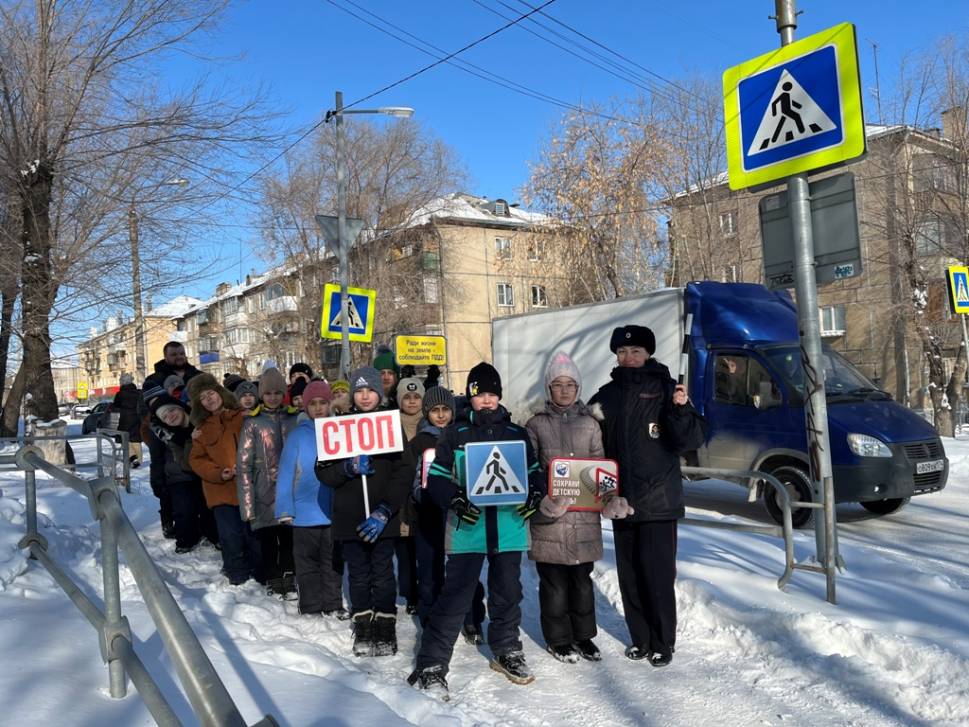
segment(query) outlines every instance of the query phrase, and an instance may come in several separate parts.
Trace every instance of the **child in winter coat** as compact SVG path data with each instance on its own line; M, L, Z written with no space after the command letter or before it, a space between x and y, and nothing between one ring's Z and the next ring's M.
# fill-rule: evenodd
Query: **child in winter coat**
M333 489L333 534L342 544L343 557L348 567L351 609L354 633L353 654L357 656L384 656L396 653L396 584L393 568L394 542L401 530L401 509L409 495L413 464L407 448L400 451L371 456L361 455L352 458L319 462L315 472L322 483ZM352 415L380 410L382 388L379 371L371 367L361 367L351 374ZM370 510L366 513L362 476L366 476ZM404 443L402 429L399 434Z
M443 587L445 568L445 534L446 512L429 497L425 497L422 485L424 451L434 450L442 433L453 421L455 405L454 394L442 387L434 386L426 390L422 403L424 417L419 424L417 435L407 443L416 464L416 473L412 491L412 498L415 504L416 516L414 541L416 554L419 590L419 602L417 613L422 627L426 626L429 614ZM479 581L471 608L467 611L462 631L466 640L476 646L482 642L481 625L485 617L484 590Z
M285 442L280 459L275 512L281 523L292 525L294 558L299 610L301 614L323 614L343 619L348 617L342 598L342 574L334 570L333 555L332 511L333 494L330 488L322 487L315 474L317 454L315 419L327 417L332 396L329 385L325 381L313 380L302 390L306 414L301 414L297 425Z
M250 381L243 381L237 385L234 393L239 404L244 413L249 414L256 406L258 402L258 383Z
M267 585L267 593L285 598L295 592L292 533L290 526L280 525L275 514L276 487L279 459L285 438L296 425L297 413L294 409L281 406L287 382L276 368L269 368L260 376L259 391L261 403L244 422L240 433L237 460L237 484L241 515L244 521L250 524L260 541L263 567Z
M187 404L165 393L153 398L149 406L151 418L150 425L152 433L165 445L164 468L166 487L171 498L174 526L176 553L186 553L192 550L204 536L214 543L218 542L218 535L212 515L206 506L200 480L189 465L192 446L192 428L189 418L190 408Z
M529 557L535 561L538 574L542 632L549 652L558 660L568 663L578 662L580 658L598 662L602 657L593 640L597 632L592 577L593 563L604 555L599 512L568 511L570 500L561 496L553 498L547 495L541 501L539 511L529 523L532 541ZM543 469L547 471L550 461L557 458L602 459L604 452L600 427L580 398L581 380L579 371L567 354L559 351L550 360L545 373L546 404L543 410L527 421L526 427ZM625 510L622 502L609 505L609 514Z
M411 615L418 611L419 591L416 557L416 546L411 525L416 518L412 499L408 498L405 508L404 524L401 535L395 545L399 595L406 600L406 612ZM401 378L396 389L396 397L400 413L401 423L408 443L416 436L419 424L423 421L422 400L425 393L424 385L415 377Z
M253 577L262 581L259 543L248 524L242 521L239 511L236 476L238 442L245 415L238 407L234 395L221 385L210 373L200 373L190 380L188 387L191 404L190 420L196 427L189 461L192 468L201 479L206 502L214 516L222 549L223 571L232 585L240 585Z
M493 656L490 666L518 685L530 683L534 678L525 662L519 633L522 593L520 578L521 553L529 548L527 520L535 513L544 494L544 480L526 431L511 423L510 414L499 403L502 391L500 376L490 364L480 363L469 371L466 392L471 405L455 425L446 428L437 445L424 496L430 496L441 508L450 510L447 527L447 565L443 589L431 610L422 638L415 669L408 679L409 683L421 689L447 693L446 676L455 643L486 558L488 562L488 640ZM524 441L526 450L528 490L524 504L477 507L469 499L464 462L466 445L473 442L504 441Z

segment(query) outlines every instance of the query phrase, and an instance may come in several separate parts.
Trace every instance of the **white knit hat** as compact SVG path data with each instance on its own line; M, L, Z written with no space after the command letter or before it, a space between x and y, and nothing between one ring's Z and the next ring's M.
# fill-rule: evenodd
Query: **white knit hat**
M548 364L545 374L546 390L553 380L561 376L567 377L573 380L581 391L581 377L578 369L572 360L566 353L559 351L553 355Z

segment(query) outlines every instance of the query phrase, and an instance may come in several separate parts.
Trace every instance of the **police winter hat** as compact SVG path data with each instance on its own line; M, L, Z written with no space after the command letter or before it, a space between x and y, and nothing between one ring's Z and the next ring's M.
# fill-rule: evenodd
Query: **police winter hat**
M397 386L396 393L398 402L402 401L403 395L410 393L417 393L423 398L425 394L425 388L422 382L415 377L402 378Z
M308 382L303 392L303 398L304 404L316 398L321 398L328 402L332 400L332 393L331 388L327 382L319 379Z
M426 389L422 402L422 409L425 416L436 406L444 406L448 408L453 412L455 409L455 399L452 393L443 387L438 386L434 386Z
M364 388L368 388L383 395L383 387L381 382L380 371L373 367L366 366L358 368L352 372L350 377L351 395Z
M309 365L303 362L297 362L290 367L288 374L290 380L292 380L294 374L297 373L305 374L308 380L313 378L313 370Z
M497 395L500 399L502 395L501 379L498 372L492 365L485 362L481 362L469 370L466 389L466 395L470 398L485 393L491 393Z
M285 394L286 390L286 382L281 373L277 368L269 368L264 371L259 379L259 384L258 388L259 398L262 398L266 393L275 392Z
M620 346L636 346L643 347L651 356L655 353L656 345L655 335L650 328L644 326L632 325L628 325L615 328L612 334L610 342L610 349L614 354Z

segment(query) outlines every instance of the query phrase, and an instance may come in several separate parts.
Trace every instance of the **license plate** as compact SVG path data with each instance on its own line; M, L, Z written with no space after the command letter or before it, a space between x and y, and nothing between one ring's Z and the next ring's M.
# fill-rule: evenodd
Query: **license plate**
M922 474L943 471L945 464L945 460L943 459L921 462L916 463L916 474Z

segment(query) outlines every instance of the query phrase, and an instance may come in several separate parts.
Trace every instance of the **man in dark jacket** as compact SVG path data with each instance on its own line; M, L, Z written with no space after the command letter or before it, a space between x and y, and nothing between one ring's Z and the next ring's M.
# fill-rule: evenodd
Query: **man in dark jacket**
M173 375L178 376L187 384L188 380L202 372L187 362L184 345L176 341L169 341L163 348L163 359L155 363L154 372L146 378L142 387L143 405L142 416L146 416L153 399L165 392L164 384L166 379ZM174 537L174 529L171 499L166 486L165 463L166 446L149 427L145 439L150 455L150 483L153 494L159 499L162 529L166 537Z
M141 434L141 422L142 398L141 393L134 384L132 374L128 373L123 373L120 378L120 387L114 398L112 405L112 411L119 414L117 427L118 431L128 432L129 437L128 454L131 467L136 468L140 465L142 457Z
M633 660L647 658L654 667L669 665L675 645L676 621L675 581L676 569L677 521L685 515L679 455L703 445L706 424L690 403L684 386L674 382L667 367L651 357L656 347L655 336L648 327L629 325L614 329L609 348L616 354L618 366L611 372L611 381L600 388L589 403L601 418L606 456L618 461L620 489L635 512L624 520L614 521L614 541L621 594L632 643L624 653Z

